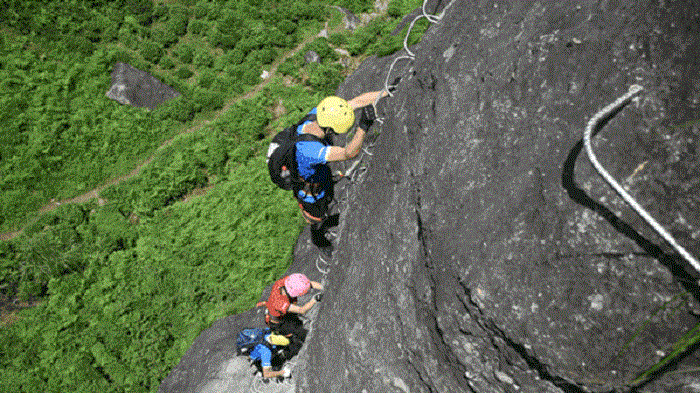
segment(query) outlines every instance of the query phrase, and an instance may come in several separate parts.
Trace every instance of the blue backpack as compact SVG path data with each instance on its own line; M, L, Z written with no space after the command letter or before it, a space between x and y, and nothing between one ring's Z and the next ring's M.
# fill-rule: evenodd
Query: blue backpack
M257 345L262 343L266 344L264 337L270 333L270 328L246 328L239 332L236 343L237 354L241 355L245 355L250 353Z

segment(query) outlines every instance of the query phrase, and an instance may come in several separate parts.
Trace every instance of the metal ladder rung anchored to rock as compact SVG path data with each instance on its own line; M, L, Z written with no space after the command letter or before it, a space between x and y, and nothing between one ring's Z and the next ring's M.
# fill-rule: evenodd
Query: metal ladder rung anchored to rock
M391 98L393 95L389 90L389 81L393 68L398 61L403 59L414 60L416 55L408 48L408 38L412 29L417 21L422 18L426 18L431 23L436 23L441 20L446 10L453 2L448 3L443 9L439 15L432 15L427 13L426 8L428 0L424 0L421 9L422 13L414 18L410 24L407 32L404 38L403 43L404 50L406 51L407 55L399 56L394 59L390 66L385 79L382 92L386 92ZM375 100L374 105L379 101L379 97ZM383 119L377 119L381 123Z
M663 238L700 274L700 262L675 240L675 238L654 219L605 169L598 161L593 151L591 141L593 131L597 128L600 121L606 118L612 113L627 104L638 94L643 90L643 87L637 84L630 86L629 91L615 101L594 114L588 122L584 132L584 145L589 159L596 170L603 178L630 206L636 212Z

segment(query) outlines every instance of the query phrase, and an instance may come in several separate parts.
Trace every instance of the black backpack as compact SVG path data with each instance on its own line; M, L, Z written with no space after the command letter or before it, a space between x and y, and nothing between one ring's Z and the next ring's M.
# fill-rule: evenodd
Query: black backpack
M269 146L267 154L267 162L271 180L279 187L286 190L301 189L305 183L298 173L298 165L296 159L296 142L301 141L318 141L323 143L322 139L310 134L297 135L297 127L307 121L316 119L316 114L308 114L296 124L286 128L274 136Z

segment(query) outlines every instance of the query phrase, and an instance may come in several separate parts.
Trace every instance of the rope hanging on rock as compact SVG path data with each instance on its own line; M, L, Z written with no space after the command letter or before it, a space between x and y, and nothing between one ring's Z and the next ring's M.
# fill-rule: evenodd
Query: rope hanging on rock
M685 259L700 273L700 262L696 259L675 240L671 234L667 231L628 193L621 186L602 166L597 159L592 149L591 140L593 130L597 128L599 122L616 110L629 103L633 97L642 91L643 87L635 84L630 87L628 92L596 113L589 121L585 129L584 136L584 143L587 154L591 162L596 170L603 178L641 217L662 237Z
M389 81L391 73L396 63L400 60L404 59L413 60L415 59L415 55L408 47L408 38L415 23L421 18L425 18L432 23L436 23L441 20L447 8L451 3L446 6L439 15L431 15L426 12L426 6L428 0L424 0L422 7L422 13L413 19L404 38L403 42L404 50L406 51L407 55L400 56L395 58L390 66L385 79L384 84L383 92L387 92L389 96L393 97L393 94L389 90ZM375 106L379 99L379 96L375 101Z

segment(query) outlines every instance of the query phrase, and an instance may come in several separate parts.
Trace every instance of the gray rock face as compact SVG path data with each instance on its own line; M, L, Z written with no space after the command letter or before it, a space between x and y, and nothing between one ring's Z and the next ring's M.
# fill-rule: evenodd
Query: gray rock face
M304 349L295 361L293 381L297 392L698 392L700 358L693 345L682 351L684 355L634 390L629 386L642 373L671 352L673 345L699 322L697 273L685 262L604 183L580 149L586 120L637 82L646 88L638 100L611 117L593 140L600 161L694 256L700 256L700 169L697 152L700 135L700 43L698 5L663 2L571 2L563 4L453 1L415 47L416 60L399 62L391 76L403 76L394 97L381 100L377 109L385 123L372 126L367 143L377 142L353 175L354 181L339 188L340 214L332 260L315 268L317 255L306 230L298 239L294 269L323 276L326 291ZM370 58L339 88L338 95L347 98L381 87L393 58ZM222 362L193 357L188 353L181 362L200 359L220 371ZM194 345L201 349L209 340L201 337Z
M306 63L316 63L320 62L320 57L317 52L310 50L309 50L303 56Z
M109 91L106 92L106 96L122 104L148 108L153 110L161 103L181 95L171 87L161 82L147 72L135 68L125 63L116 63L111 74L112 84Z
M688 272L693 272L608 187L579 153L583 128L591 115L638 83L646 87L639 102L622 110L599 132L594 144L600 160L694 255L699 256L698 125L699 109L698 8L683 4L573 2L559 5L455 1L415 48L416 61L400 63L394 74L404 76L394 97L379 104L385 122L371 131L380 133L363 179L349 188L340 218L338 246L328 276L328 290L314 327L324 334L312 335L296 388L301 392L374 391L449 392L621 392L640 374L670 352L671 345L698 323L697 287ZM691 391L699 386L697 353L691 348L671 370L638 389L651 392ZM368 60L338 91L347 98L381 86L392 58Z

